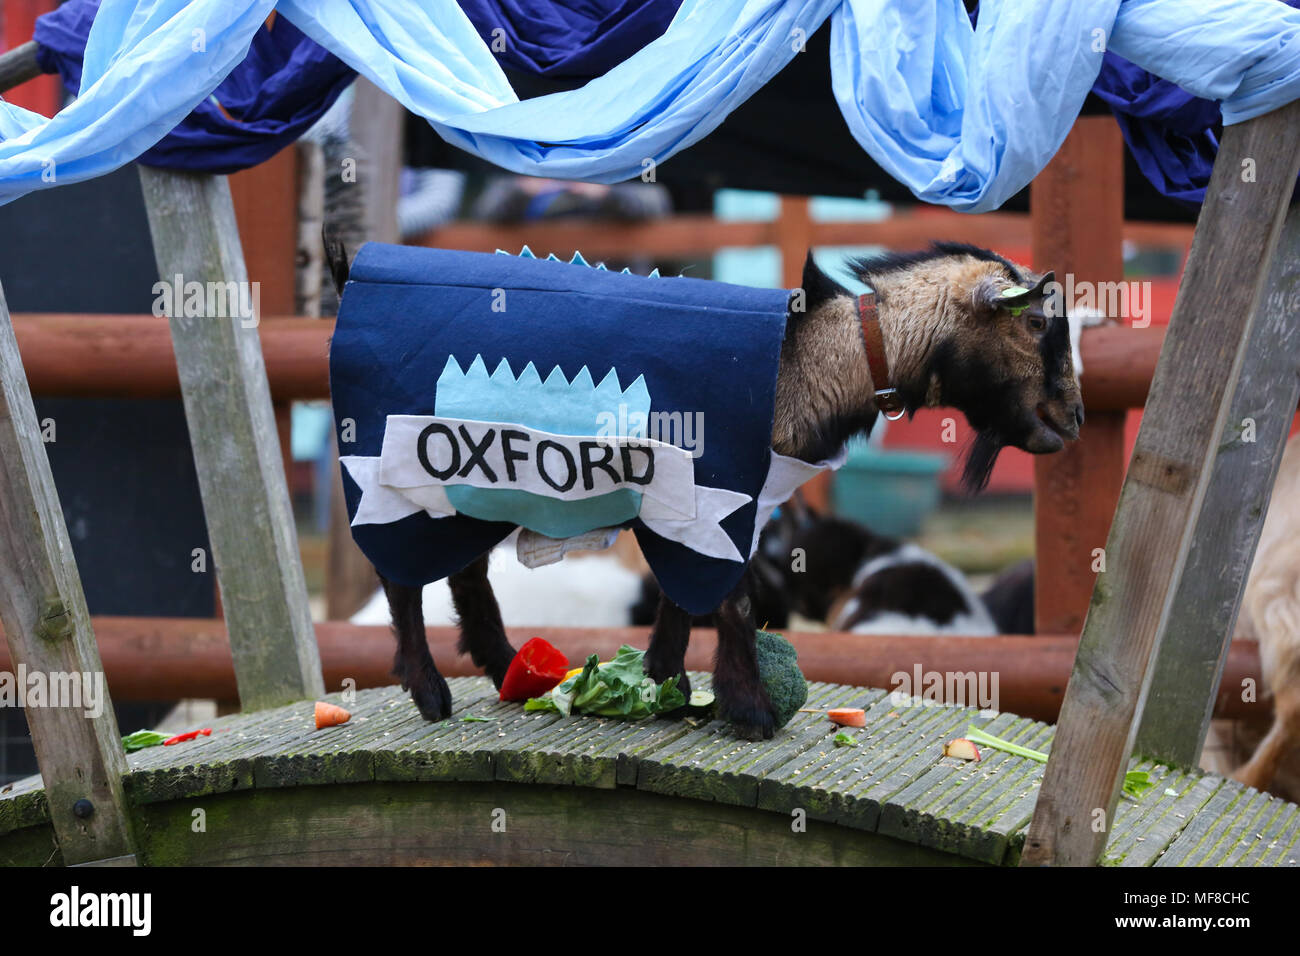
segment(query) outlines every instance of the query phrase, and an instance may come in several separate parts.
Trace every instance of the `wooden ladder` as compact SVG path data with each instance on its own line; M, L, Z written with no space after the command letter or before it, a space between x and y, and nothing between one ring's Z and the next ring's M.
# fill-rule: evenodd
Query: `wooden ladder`
M1300 213L1288 211L1300 164L1300 101L1225 130L1105 550L1106 571L1098 575L1022 859L1022 865L1093 865L1105 847L1129 757L1134 751L1173 764L1195 765L1204 741L1245 583L1300 390L1300 284ZM1243 441L1243 422L1252 418L1255 441Z
M230 316L171 316L168 320L243 710L261 709L323 694L324 685L256 321ZM100 659L7 307L0 289L0 613L13 662L31 672L102 675ZM65 863L134 862L134 843L121 781L127 765L107 691L100 714L90 718L74 707L34 707L26 713L49 801L50 814ZM139 168L159 274L166 283L246 283L248 279L226 177ZM34 43L0 56L0 92L37 74Z

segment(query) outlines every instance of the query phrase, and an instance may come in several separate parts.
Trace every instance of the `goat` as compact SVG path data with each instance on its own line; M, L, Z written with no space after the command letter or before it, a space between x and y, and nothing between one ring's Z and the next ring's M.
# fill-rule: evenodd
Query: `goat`
M1273 697L1274 719L1270 729L1249 760L1234 772L1234 778L1261 791L1269 788L1281 762L1300 742L1300 514L1294 503L1300 500L1300 433L1289 440L1283 456L1249 576L1246 582L1236 636L1258 640L1264 682Z
M801 565L787 560L782 566L791 609L807 618L825 622L829 629L856 633L991 636L997 629L985 606L958 571L918 545L875 534L862 525L836 517L825 517L808 510L791 537L791 548L803 558Z
M1039 276L987 250L964 244L936 243L928 251L856 261L852 266L861 280L873 287L874 299L855 296L819 269L809 254L804 267L802 295L792 294L777 368L771 448L778 455L811 463L835 458L850 438L871 429L879 413L943 405L961 410L975 431L963 477L972 490L984 488L1001 447L1010 445L1035 454L1055 452L1077 437L1084 415L1072 357L1068 319L1049 293L1050 273ZM719 713L737 735L750 739L771 738L776 728L771 706L759 677L755 646L756 624L747 573L717 609L718 643L713 685ZM459 648L500 687L514 655L487 574L487 553L447 577L460 628ZM422 613L421 588L383 580L398 646L394 671L426 719L439 721L452 713L451 693L428 651ZM657 682L675 676L688 697L690 689L684 666L692 615L666 597L660 599L645 660L646 673ZM326 252L340 295L350 268L343 248L327 239Z
M1035 633L1035 605L1034 600L1035 566L1032 558L1023 560L1003 570L982 594L981 599L992 618L999 634L1026 635Z

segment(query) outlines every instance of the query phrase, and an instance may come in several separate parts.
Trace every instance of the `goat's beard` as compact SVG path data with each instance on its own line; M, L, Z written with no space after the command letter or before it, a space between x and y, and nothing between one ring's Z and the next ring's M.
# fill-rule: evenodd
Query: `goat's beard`
M1004 443L995 432L988 430L980 430L975 432L967 452L962 475L962 484L969 493L976 494L984 490L989 482L991 474Z

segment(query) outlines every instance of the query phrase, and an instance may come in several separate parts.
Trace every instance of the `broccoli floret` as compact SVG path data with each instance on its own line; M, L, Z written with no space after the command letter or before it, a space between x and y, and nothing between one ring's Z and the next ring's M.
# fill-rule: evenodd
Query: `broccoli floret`
M777 728L784 727L807 701L807 683L797 664L797 652L791 644L779 635L760 630L756 634L756 646L759 674L773 707Z

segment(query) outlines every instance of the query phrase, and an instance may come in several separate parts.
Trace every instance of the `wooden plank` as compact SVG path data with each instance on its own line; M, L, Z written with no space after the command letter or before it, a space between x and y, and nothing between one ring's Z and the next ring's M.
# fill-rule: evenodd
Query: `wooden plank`
M708 255L721 248L781 246L780 221L722 221L706 214L680 214L646 222L626 223L582 219L514 225L465 222L450 223L413 238L411 244L487 252L502 248L515 253L525 243L541 256L551 251L566 258L578 249L590 260L636 253L647 256L678 259L685 255ZM1031 245L1030 216L1017 213L989 213L970 215L934 207L918 206L880 221L831 221L811 223L811 246L878 245L893 249L923 248L937 237L1002 250ZM1190 246L1192 227L1182 224L1127 222L1122 229L1124 238L1139 244L1185 250Z
M321 318L321 294L325 273L325 261L323 244L321 238L324 225L325 205L324 199L326 178L324 151L320 144L303 138L296 143L298 176L296 187L296 214L297 228L294 309L295 314L313 318Z
M873 635L827 632L789 632L785 635L798 650L800 666L810 680L893 687L893 675L900 671L910 674L913 661L925 670L998 673L1000 706L1038 720L1055 720L1078 639L1061 635L927 638L923 643L908 635ZM201 697L221 700L236 697L237 690L225 624L213 619L101 617L92 617L106 674L118 700ZM354 679L358 688L386 686L392 682L393 637L387 625L357 625L344 621L321 621L315 627L327 688L340 689L343 679ZM647 647L649 628L555 628L528 628L527 637L543 636L575 662L596 651L607 659L624 643ZM480 673L468 657L457 654L458 630L448 625L426 628L430 650L445 676L472 676ZM1235 640L1229 652L1225 680L1238 686L1247 678L1260 682L1261 672L1257 642ZM686 666L696 670L710 666L717 641L712 630L694 630ZM1215 715L1222 717L1251 717L1259 705L1222 694ZM11 663L0 641L0 671Z
M1228 780L1211 795L1197 815L1192 818L1179 836L1173 840L1170 846L1152 865L1159 867L1196 865L1195 861L1213 848L1222 834L1221 822L1234 819L1234 815L1244 808L1253 791Z
M1107 572L1098 578L1061 714L1058 732L1025 846L1022 864L1091 865L1098 860L1108 835L1090 826L1098 810L1111 823L1157 643L1179 584L1215 456L1249 342L1249 334L1300 163L1300 102L1226 129L1137 442L1107 544ZM1242 181L1245 169L1253 170L1250 183Z
M237 315L168 317L210 538L229 633L241 703L246 710L267 707L323 694L321 670L263 359L255 325ZM226 178L139 168L159 272L165 282L235 283L241 289L248 282Z
M365 177L364 190L367 217L366 235L369 240L396 244L400 238L397 220L397 207L400 194L400 175L403 159L403 106L365 77L359 77L354 86L350 130L351 137L361 150L361 162L358 166L358 178Z
M153 865L319 865L734 866L810 866L963 865L965 861L881 836L812 823L802 833L793 831L788 818L718 803L691 802L631 789L523 786L493 781L422 783L380 781L366 784L260 790L143 807L146 859ZM194 834L190 825L194 809L204 809L209 832ZM28 862L40 852L31 847Z
M360 152L356 188L361 189L365 205L365 236L367 240L396 244L401 238L397 219L403 152L403 109L399 103L363 76L355 82L350 133ZM350 617L375 595L378 585L377 573L353 540L344 495L341 468L336 465L331 471L330 500L325 595L327 617L338 619ZM337 459L337 437L331 428L331 443Z
M1180 586L1163 629L1136 741L1137 751L1163 761L1188 766L1197 765L1215 706L1244 587L1300 393L1300 212L1293 208L1287 216L1248 341L1238 387L1231 402ZM1226 695L1241 698L1241 684L1223 686Z
M378 574L352 537L343 484L341 467L336 464L330 470L330 512L327 536L327 550L324 593L326 618L330 620L348 620L374 597L379 587ZM335 429L331 426L329 438L333 459L337 463L338 453L338 439Z
M180 387L171 336L166 323L151 315L20 313L12 317L32 392L37 395L149 398L180 396ZM310 321L296 317L262 317L257 325L267 375L274 400L285 401L328 398L328 343L334 328L333 320Z
M43 75L37 60L37 43L29 40L0 55L0 95L19 85Z
M974 857L963 848L964 840L970 836L970 828L951 819L973 804L986 801L991 791L1015 771L1014 757L1004 752L982 747L982 759L977 762L956 764L951 757L939 762L953 770L942 778L943 786L933 788L906 804L892 797L883 808L880 824L881 832L890 833L896 825L914 831L917 841L925 845ZM981 727L988 732L1025 746L1034 746L1037 732L1042 725L1004 712Z
M1034 596L1035 630L1039 633L1080 633L1095 579L1093 551L1104 546L1121 487L1126 459L1124 412L1097 413L1089 404L1090 381L1086 364L1082 384L1087 417L1078 441L1067 446L1061 453L1034 458L1035 591ZM1108 115L1079 117L1062 147L1031 184L1031 210L1034 268L1055 271L1059 281L1071 288L1082 288L1082 283L1114 282L1123 278L1123 258L1124 144L1114 117Z
M311 798L284 797L309 813L341 814L359 785L375 796L396 792L391 786L496 786L493 806L516 812L537 793L621 792L638 783L645 798L671 798L682 834L696 834L719 806L735 805L763 810L731 835L742 843L778 827L793 834L791 810L803 810L808 834L827 824L876 833L903 858L946 864L1015 862L1043 765L992 749L975 765L941 757L940 745L974 718L969 709L895 704L884 691L825 684L810 684L810 709L857 701L868 709L868 726L856 731L858 747L835 748L831 739L837 730L819 713L801 713L775 740L758 743L731 739L719 724L658 720L628 722L525 712L518 704L502 703L487 678L452 678L458 714L434 725L423 721L399 687L374 689L344 701L354 715L348 724L316 732L308 702L216 720L211 735L174 748L152 748L130 755L126 789L146 820L146 832L179 808L204 807L210 826L248 859L276 856L284 835L244 823L281 799L268 795L312 793ZM1219 778L1152 765L1149 761L1133 764L1150 772L1158 788L1143 799L1122 804L1105 863L1148 866L1178 842L1172 861L1254 865L1287 863L1300 826L1296 806L1255 794L1203 808L1223 787L1240 794L1240 786ZM49 813L39 778L30 778L0 797L0 859L30 860L40 849ZM1003 712L982 725L992 733L1050 753L1051 727ZM321 836L316 853L345 853L353 835L345 828ZM389 834L395 846L411 839L409 820ZM554 844L556 852L574 852L582 844L569 835ZM151 835L145 861L162 863ZM482 840L472 840L465 852L488 853ZM840 846L854 845L857 838L840 829ZM707 686L708 674L694 673L693 686ZM427 833L431 807L415 829ZM232 816L221 810L229 796ZM842 861L833 853L822 864Z
M59 314L14 314L13 322L33 393L71 396L170 397L180 394L169 331L156 317L139 315ZM1164 326L1139 329L1110 326L1085 330L1082 345L1088 415L1143 407L1165 334ZM267 375L275 400L323 399L329 397L328 343L334 329L334 320L304 321L299 318L271 316L258 322Z
M758 806L760 786L769 773L787 764L812 748L829 746L833 728L822 714L800 713L770 741L747 741L734 737L721 721L715 721L678 737L640 756L636 784L639 789L665 794L746 806ZM833 685L812 685L805 708L812 709L839 706L835 701L843 698L844 690Z
M0 288L0 607L15 683L19 674L41 679L51 696L39 701L30 697L28 679L18 686L51 807L50 815L65 862L74 863L133 854L134 847L122 784L125 763L116 722L70 542L3 294ZM88 800L93 812L77 816L73 807Z
M1114 837L1108 842L1101 863L1112 866L1150 866L1170 845L1223 783L1222 779L1182 770L1169 768L1143 761L1137 764L1137 768L1147 770L1157 786L1136 803L1123 800L1119 806L1121 815L1117 817Z

